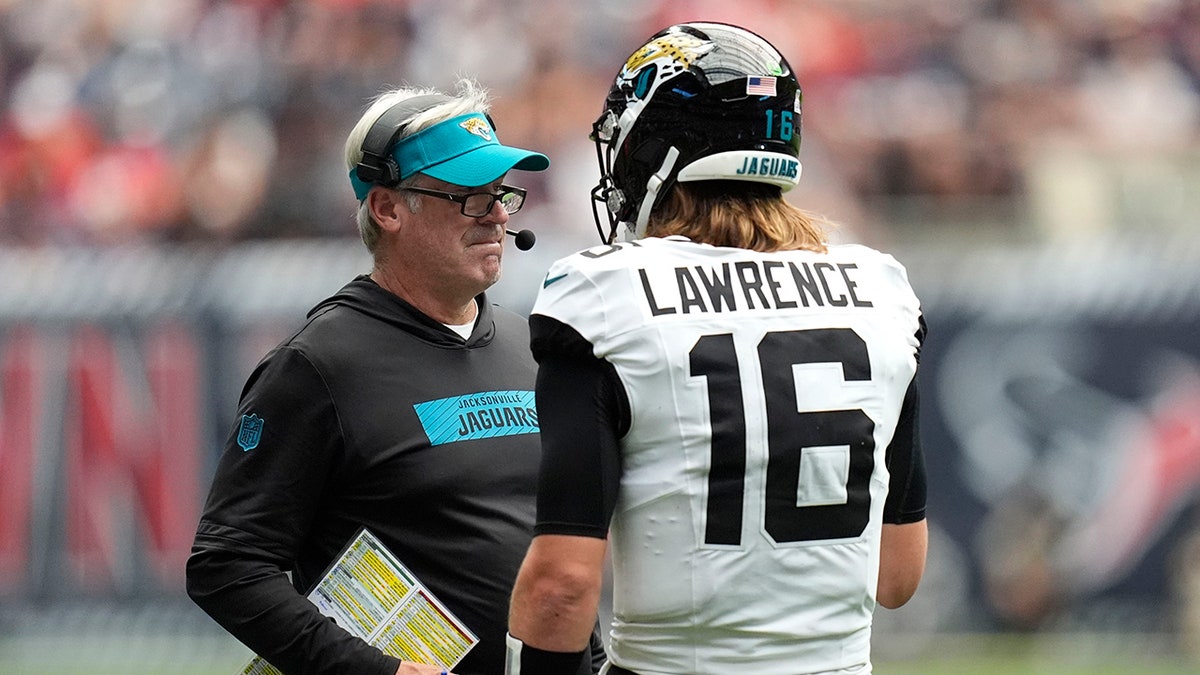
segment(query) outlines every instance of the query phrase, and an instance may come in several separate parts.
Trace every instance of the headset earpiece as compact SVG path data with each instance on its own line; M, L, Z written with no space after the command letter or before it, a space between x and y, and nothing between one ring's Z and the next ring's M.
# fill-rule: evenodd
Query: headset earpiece
M391 156L391 149L397 138L411 120L417 115L445 102L451 101L452 97L440 94L429 94L406 99L396 104L383 113L374 123L365 135L362 145L362 157L355 170L358 178L363 182L392 187L399 183L402 178L399 167Z

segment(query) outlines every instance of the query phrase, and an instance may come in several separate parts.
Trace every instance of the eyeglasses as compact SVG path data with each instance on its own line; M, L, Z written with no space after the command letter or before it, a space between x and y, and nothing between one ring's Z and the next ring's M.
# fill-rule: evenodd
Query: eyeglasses
M525 189L513 186L501 185L498 193L482 192L460 193L453 193L417 187L408 187L402 189L455 202L461 203L461 213L466 217L479 218L488 215L498 200L505 212L511 215L519 211L523 205L527 193Z

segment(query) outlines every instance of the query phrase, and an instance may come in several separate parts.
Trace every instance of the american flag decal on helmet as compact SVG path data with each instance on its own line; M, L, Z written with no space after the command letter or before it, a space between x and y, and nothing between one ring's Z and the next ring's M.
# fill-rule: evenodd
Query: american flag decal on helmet
M776 84L777 78L773 76L752 76L747 78L746 85L746 94L751 95L755 95L776 96L777 92Z

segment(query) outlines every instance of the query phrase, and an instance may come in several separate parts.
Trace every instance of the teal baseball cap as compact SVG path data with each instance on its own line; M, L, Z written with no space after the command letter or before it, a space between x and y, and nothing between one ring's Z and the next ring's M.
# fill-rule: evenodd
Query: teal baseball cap
M467 187L481 186L490 183L510 170L541 171L549 168L549 158L543 154L525 149L502 145L487 117L481 113L468 113L441 122L402 139L394 144L390 157L396 162L401 179L419 172L451 184ZM359 179L356 170L351 169L350 179L357 198L361 201L367 196L373 184Z

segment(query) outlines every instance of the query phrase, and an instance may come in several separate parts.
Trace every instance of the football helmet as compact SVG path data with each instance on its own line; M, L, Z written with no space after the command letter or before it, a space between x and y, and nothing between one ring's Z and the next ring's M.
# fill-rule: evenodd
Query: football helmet
M788 191L798 182L801 168L798 158L801 136L801 89L788 61L765 39L745 29L728 24L695 22L673 25L656 34L630 56L617 75L590 136L596 146L601 178L592 192L594 218L601 238L607 244L617 239L630 240L642 237L651 212L676 181L731 180L767 183ZM599 203L605 203L610 231L604 231L599 212Z

